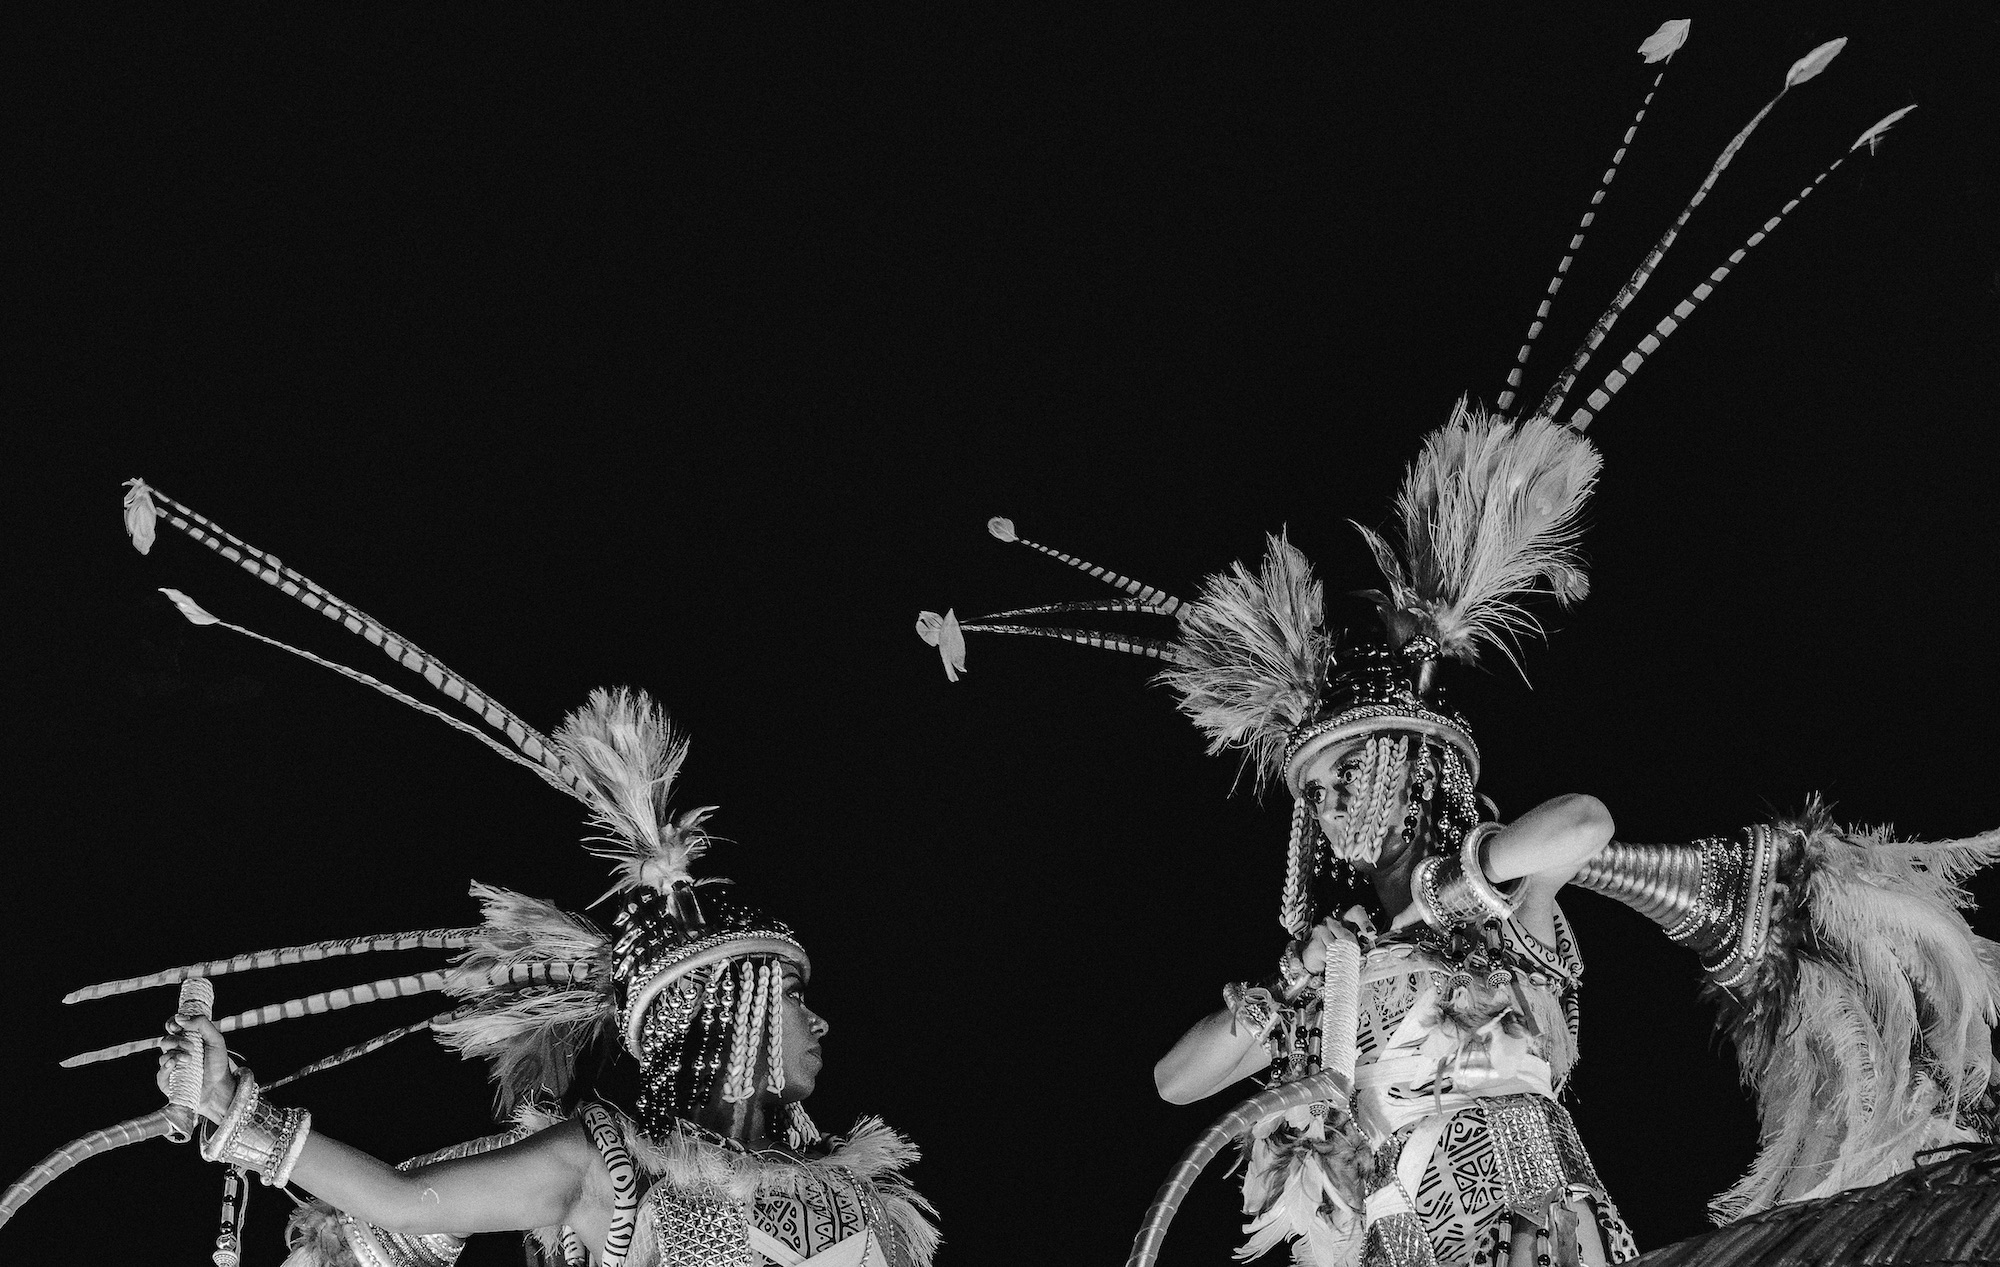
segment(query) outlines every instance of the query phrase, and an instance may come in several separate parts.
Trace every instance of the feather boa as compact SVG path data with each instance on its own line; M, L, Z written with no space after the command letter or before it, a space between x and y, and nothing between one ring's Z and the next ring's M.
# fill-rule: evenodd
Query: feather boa
M1393 624L1409 624L1432 637L1446 656L1473 662L1482 643L1511 656L1521 636L1540 633L1539 623L1517 601L1530 592L1547 591L1564 607L1587 596L1588 582L1577 549L1581 514L1601 468L1601 458L1580 432L1542 417L1517 423L1477 409L1461 398L1448 425L1432 433L1407 473L1396 502L1401 552L1380 535L1358 524L1390 587L1387 604Z
M1975 935L1961 913L1971 902L1959 881L2000 858L2000 831L1956 842L1899 842L1888 828L1850 829L1837 826L1816 798L1799 818L1779 825L1784 839L1766 952L1735 992L1706 987L1759 1105L1760 1150L1748 1175L1710 1205L1718 1222L1732 1221L1776 1204L1878 1182L1909 1167L1920 1149L1978 1138L1959 1116L1984 1094L1994 1071L1993 1029L2000 1016L2000 946Z
M935 1223L936 1210L900 1173L920 1158L918 1147L874 1116L862 1117L844 1137L831 1137L825 1153L804 1161L764 1158L714 1145L687 1133L659 1140L643 1134L632 1120L612 1108L635 1164L655 1181L679 1188L712 1191L733 1201L752 1202L762 1193L794 1193L810 1178L840 1182L848 1174L869 1183L908 1249L915 1267L930 1267L941 1238ZM518 1124L539 1130L563 1120L543 1108L525 1108L515 1114ZM537 1229L533 1235L560 1261L560 1228Z

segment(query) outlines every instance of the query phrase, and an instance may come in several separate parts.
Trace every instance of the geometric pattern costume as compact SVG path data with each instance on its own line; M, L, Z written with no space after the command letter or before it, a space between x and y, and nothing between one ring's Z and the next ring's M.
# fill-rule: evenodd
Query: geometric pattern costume
M1389 533L1361 529L1382 573L1366 616L1334 620L1308 560L1278 535L1258 568L1235 565L1188 600L1024 538L1002 517L989 530L1112 584L1120 598L1019 608L968 621L924 611L916 624L953 681L964 673L967 632L1045 637L1151 657L1214 753L1237 750L1259 790L1282 782L1295 798L1279 922L1295 940L1340 908L1335 874L1349 862L1373 866L1394 828L1416 861L1410 884L1424 924L1379 937L1358 908L1345 917L1356 937L1330 945L1324 974L1229 988L1225 1005L1270 1051L1268 1087L1236 1107L1188 1150L1145 1216L1130 1263L1148 1265L1194 1175L1232 1139L1245 1147L1246 1258L1291 1241L1297 1259L1323 1266L1579 1262L1578 1210L1590 1216L1610 1262L1637 1254L1558 1097L1574 1060L1582 960L1559 908L1553 946L1512 920L1513 900L1484 876L1479 745L1443 689L1445 670L1496 649L1510 658L1539 625L1521 603L1536 593L1570 605L1589 589L1576 542L1601 459L1582 432L1617 391L1747 254L1841 164L1837 159L1674 309L1565 417L1566 401L1584 367L1744 142L1785 93L1821 74L1845 42L1830 41L1791 66L1779 93L1726 147L1685 209L1644 260L1538 406L1515 408L1524 365L1550 311L1545 298L1494 410L1463 401L1408 468ZM1714 1206L1719 1219L1887 1176L1928 1145L1976 1138L1991 1120L1992 1029L2000 1002L2000 947L1971 934L1959 880L2000 857L2000 834L1930 845L1840 828L1813 806L1803 817L1688 846L1608 845L1570 881L1633 906L1699 955L1764 1125L1753 1172ZM1320 753L1337 757L1350 841L1329 842L1303 774ZM1083 612L1132 613L1174 621L1174 635L1155 638L1036 622ZM1668 22L1638 50L1660 69L1688 37L1687 22ZM1547 292L1553 298L1605 192L1600 188ZM1869 128L1847 152L1873 145L1906 109Z
M462 1054L490 1061L500 1114L514 1129L404 1163L408 1166L495 1150L574 1117L585 1129L612 1180L614 1212L601 1254L593 1257L570 1228L542 1228L530 1239L543 1262L571 1267L709 1266L928 1267L938 1241L931 1208L899 1175L918 1155L913 1145L871 1117L841 1139L822 1139L797 1103L784 1104L787 1147L756 1152L694 1120L717 1105L742 1125L755 1103L784 1093L785 971L807 976L811 961L789 928L691 870L708 849L707 808L674 813L669 798L689 745L644 692L602 690L545 736L438 661L311 580L136 479L125 496L126 527L137 549L148 551L162 522L360 636L464 709L458 716L412 698L383 681L220 620L178 591L164 591L194 624L220 625L314 661L446 721L585 805L592 853L613 862L616 915L611 930L540 899L474 883L484 916L480 925L289 946L81 989L71 1001L334 956L426 948L457 952L449 965L218 1018L224 1032L406 994L446 993L452 1008L315 1062L263 1090L362 1056L425 1029ZM316 1202L293 1217L289 1267L450 1267L462 1245L456 1236L391 1234ZM169 1131L172 1108L61 1149L0 1197L0 1223L45 1183L94 1153ZM234 1262L242 1206L229 1206L217 1262ZM145 1039L73 1058L71 1065L156 1049L163 1040ZM231 1172L232 1203L244 1175Z

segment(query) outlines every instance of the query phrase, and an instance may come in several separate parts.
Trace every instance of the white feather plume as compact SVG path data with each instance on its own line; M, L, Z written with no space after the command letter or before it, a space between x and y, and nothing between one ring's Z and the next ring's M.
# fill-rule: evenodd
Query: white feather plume
M1586 596L1589 583L1577 551L1581 512L1595 484L1602 459L1581 433L1543 417L1516 423L1460 400L1448 425L1431 434L1407 474L1396 504L1401 539L1393 545L1379 534L1357 524L1388 581L1390 605L1437 641L1444 655L1474 661L1483 643L1512 657L1519 638L1541 633L1540 624L1518 601L1529 592L1548 592L1564 607Z
M1261 786L1277 771L1290 729L1310 719L1316 704L1326 645L1323 621L1323 590L1304 555L1279 534L1270 537L1261 570L1254 574L1239 563L1207 581L1198 599L1180 609L1183 666L1164 671L1159 679L1181 694L1180 707L1209 739L1211 754L1232 748L1244 750Z
M561 758L582 775L593 809L591 824L605 833L595 838L610 847L591 851L618 863L614 893L644 886L663 892L676 882L692 881L689 866L704 854L708 838L700 828L713 806L672 815L669 805L672 787L689 747L686 737L675 730L663 709L643 691L594 690L587 705L573 712L552 735Z
M455 961L460 969L449 992L472 1001L471 1011L433 1028L438 1041L465 1057L489 1060L499 1109L504 1116L521 1104L560 1098L570 1085L577 1056L615 1016L608 936L585 919L564 912L549 902L475 882L471 892L483 905L485 918L478 939ZM519 964L588 961L600 966L589 978L562 985L490 986L489 970Z
M1960 912L1971 904L1959 881L2000 859L2000 832L1942 843L1898 842L1888 828L1843 829L1815 801L1798 820L1780 825L1789 843L1779 867L1768 952L1748 980L1732 994L1713 989L1745 1081L1755 1091L1761 1125L1759 1152L1748 1175L1710 1206L1719 1221L1729 1221L1787 1201L1879 1182L1909 1167L1921 1149L1976 1138L1957 1117L1986 1092L1993 1068L1993 1031L2000 1009L2000 948L1974 934Z

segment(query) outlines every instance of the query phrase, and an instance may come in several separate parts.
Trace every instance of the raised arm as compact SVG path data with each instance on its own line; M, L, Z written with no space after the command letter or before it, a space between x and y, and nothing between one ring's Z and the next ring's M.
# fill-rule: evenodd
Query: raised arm
M1555 901L1558 891L1610 841L1615 825L1603 803L1588 795L1570 794L1552 798L1485 836L1479 851L1479 863L1486 880L1515 892L1511 884L1519 882L1515 920L1541 940L1552 944L1556 940ZM1395 916L1391 927L1399 930L1426 917L1414 902Z
M313 1129L307 1137L288 1178L342 1212L387 1231L407 1235L442 1233L463 1236L481 1232L526 1230L559 1225L571 1226L593 1244L608 1221L609 1178L596 1150L574 1119L489 1152L400 1170ZM194 1018L191 1026L202 1035L206 1068L202 1114L220 1126L225 1123L240 1086L229 1067L224 1035L207 1019ZM177 1020L169 1023L170 1042L161 1055L163 1076L168 1058L184 1052L188 1045Z

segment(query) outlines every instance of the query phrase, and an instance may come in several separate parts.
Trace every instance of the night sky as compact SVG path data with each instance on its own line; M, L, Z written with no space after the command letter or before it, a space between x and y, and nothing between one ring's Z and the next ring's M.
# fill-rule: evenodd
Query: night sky
M1626 841L1690 841L1830 796L1841 818L1946 838L1997 826L1993 436L2000 332L2000 21L1990 6L1770 5L1454 7L1360 18L1349 6L758 7L730 17L476 6L364 13L239 7L58 15L13 42L13 280L14 793L0 947L22 975L0 1050L0 1182L75 1135L158 1107L149 1058L64 1072L60 1057L158 1029L170 990L63 1009L77 985L272 945L473 922L472 878L583 907L606 887L572 802L432 720L268 647L181 621L155 587L183 588L217 614L426 693L379 653L171 532L143 559L123 539L119 482L139 475L362 607L545 729L599 685L645 687L695 736L681 803L720 805L715 867L797 926L816 959L811 1001L833 1024L815 1115L829 1129L878 1112L924 1147L914 1178L943 1212L944 1264L1117 1263L1173 1158L1234 1096L1176 1109L1153 1096L1150 1065L1231 981L1272 969L1287 806L1241 793L1136 659L1035 640L975 638L957 685L911 629L920 608L977 613L1111 592L983 530L1000 513L1031 537L1182 595L1286 526L1335 594L1377 583L1351 519L1380 524L1404 464L1461 393L1492 401L1561 250L1652 76L1633 50L1665 18L1696 18L1529 365L1537 393L1794 58L1845 34L1846 54L1772 112L1591 367L1592 382L1751 231L1881 115L1919 103L1874 157L1856 155L1724 284L1591 429L1607 463L1587 540L1595 591L1513 670L1499 663L1461 683L1505 815L1567 791L1601 797ZM1685 954L1629 909L1580 893L1567 901L1589 967L1572 1112L1644 1248L1690 1235L1752 1156L1755 1124ZM0 1232L0 1258L206 1263L221 1173L157 1141L71 1171ZM483 1074L421 1037L282 1093L327 1133L394 1160L489 1131ZM442 1006L418 998L246 1032L237 1048L265 1078ZM434 965L432 952L223 978L221 1011ZM1222 1263L1241 1219L1218 1166L1182 1210L1164 1262ZM248 1262L276 1263L284 1200L256 1190ZM519 1263L517 1238L490 1236L463 1264Z

